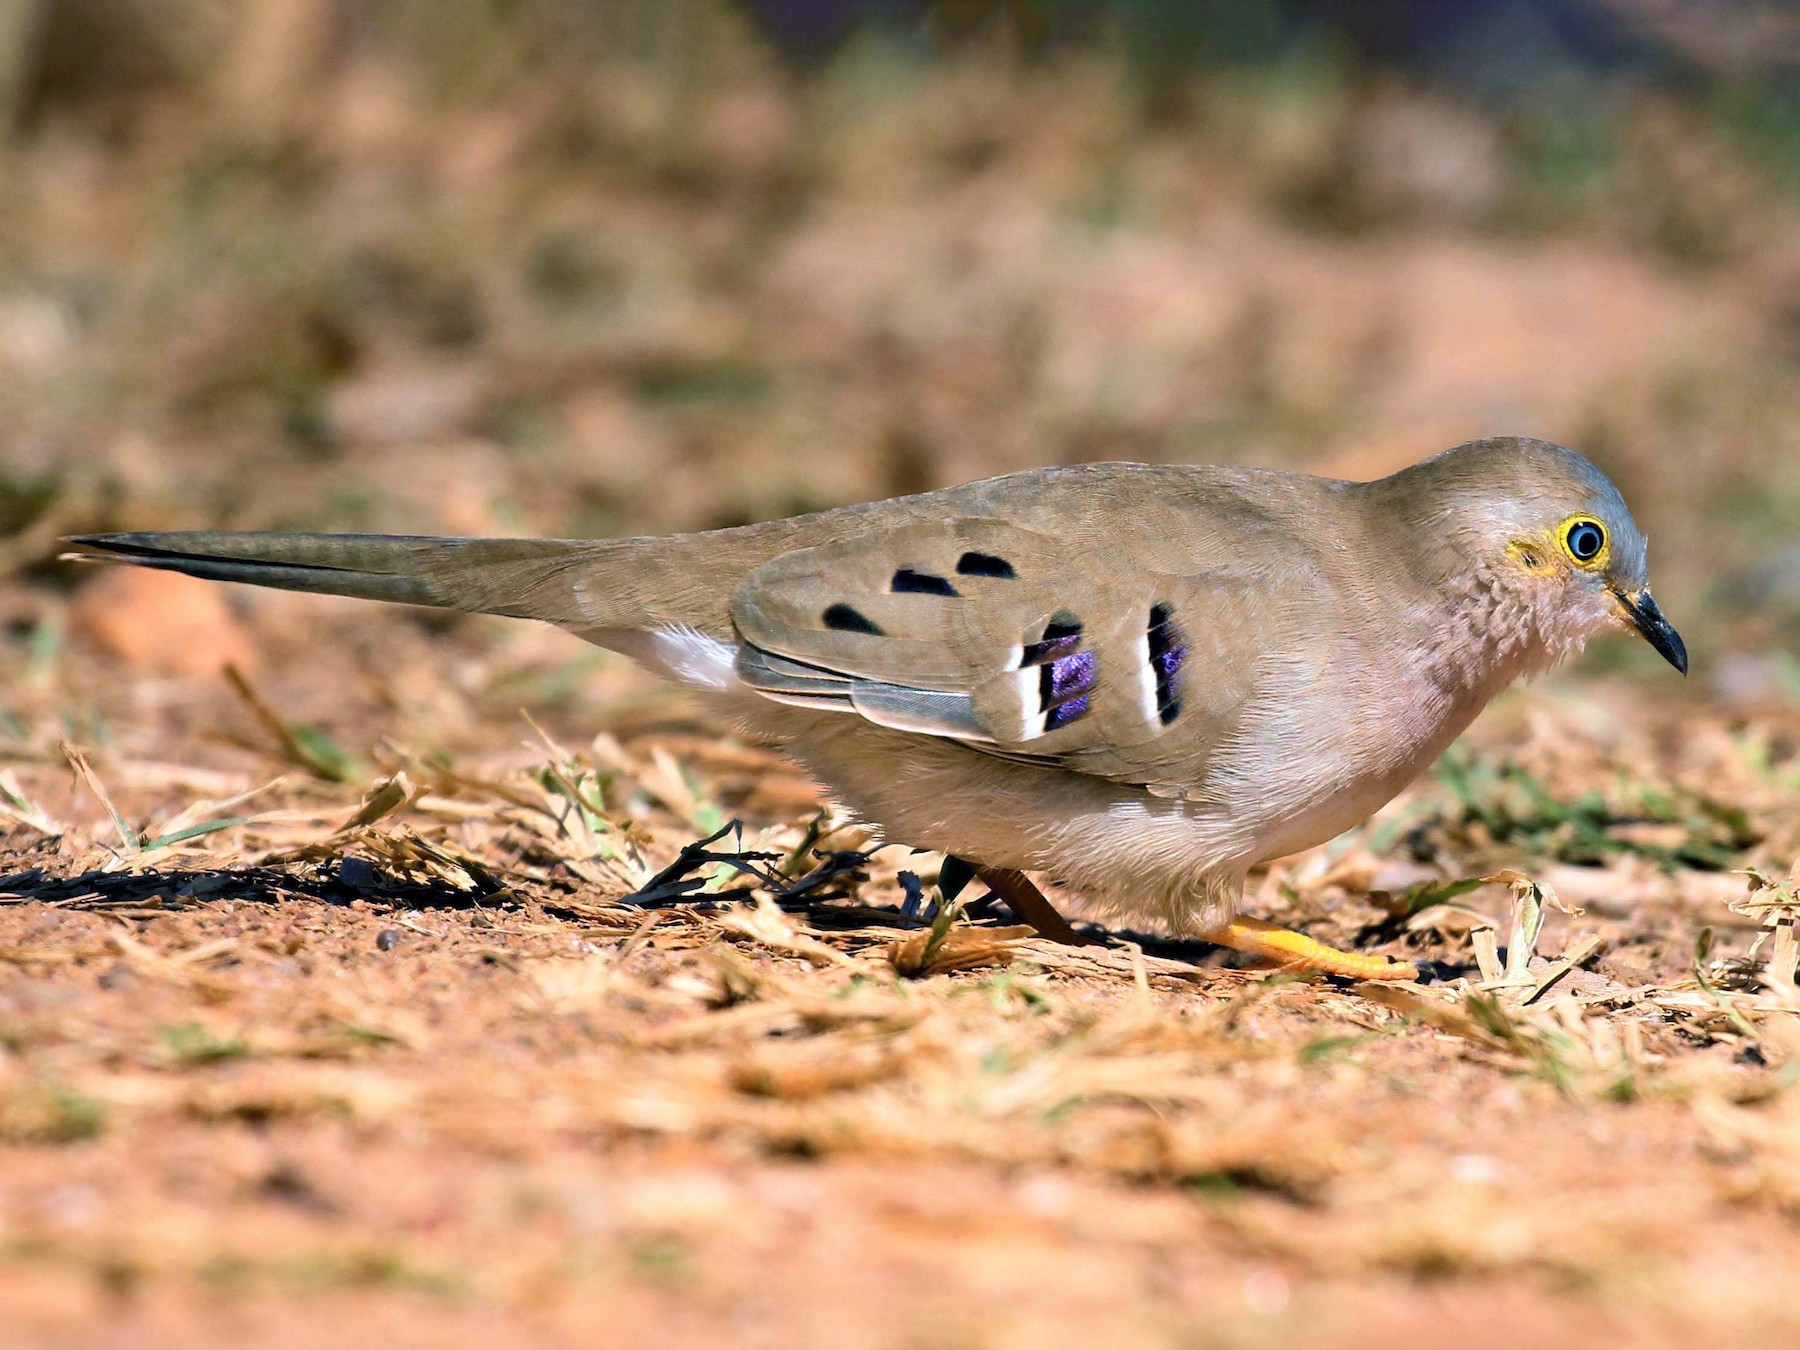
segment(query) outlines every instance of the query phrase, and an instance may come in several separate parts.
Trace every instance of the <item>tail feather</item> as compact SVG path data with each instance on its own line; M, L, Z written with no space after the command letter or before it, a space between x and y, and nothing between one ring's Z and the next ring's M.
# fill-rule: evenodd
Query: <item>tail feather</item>
M72 556L180 572L209 579L546 621L608 646L619 632L686 628L725 640L734 634L729 605L738 579L777 553L822 542L860 515L854 509L703 533L607 540L506 539L279 532L143 532L90 534L71 538Z
M458 538L265 532L141 532L82 535L70 539L78 557L124 562L206 578L293 590L539 619L567 625L589 622L576 582L584 564L602 563L614 546L590 541Z

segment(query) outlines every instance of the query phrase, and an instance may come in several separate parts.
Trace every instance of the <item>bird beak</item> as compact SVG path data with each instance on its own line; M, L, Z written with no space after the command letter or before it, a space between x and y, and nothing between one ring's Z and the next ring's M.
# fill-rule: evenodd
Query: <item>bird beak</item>
M1631 595L1618 590L1612 592L1626 619L1650 645L1684 676L1688 673L1689 661L1685 643L1675 628L1663 614L1649 591L1645 589Z

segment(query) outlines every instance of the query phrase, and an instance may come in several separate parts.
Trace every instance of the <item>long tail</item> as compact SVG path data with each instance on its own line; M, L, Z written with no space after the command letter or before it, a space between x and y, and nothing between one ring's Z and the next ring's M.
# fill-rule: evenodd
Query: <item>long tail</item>
M674 625L729 636L731 594L740 575L787 547L806 542L830 524L826 516L707 533L609 540L499 539L270 532L140 532L81 535L70 539L76 557L128 563L216 580L547 621L600 641L602 632Z
M79 556L119 561L206 578L294 590L564 622L579 619L570 572L585 562L600 563L607 546L578 541L455 538L262 532L143 532L85 535L70 539Z

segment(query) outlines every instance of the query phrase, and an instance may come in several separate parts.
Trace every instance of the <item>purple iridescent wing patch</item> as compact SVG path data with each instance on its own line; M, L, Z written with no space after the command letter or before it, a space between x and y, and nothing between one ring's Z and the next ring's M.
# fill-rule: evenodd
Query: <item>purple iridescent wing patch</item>
M1166 726L1174 722L1181 712L1180 685L1180 672L1188 651L1186 640L1175 623L1172 606L1159 602L1151 607L1146 634L1149 661L1155 682L1158 715L1162 724Z
M1083 634L1080 619L1066 612L1057 612L1046 625L1040 639L1025 645L1020 662L1022 668L1039 667L1039 709L1044 715L1044 730L1048 732L1067 725L1088 712L1097 672L1096 654L1081 648Z
M1076 651L1042 666L1040 677L1040 705L1045 714L1045 731L1051 731L1066 725L1085 714L1089 709L1089 698L1095 682L1096 660L1093 651Z

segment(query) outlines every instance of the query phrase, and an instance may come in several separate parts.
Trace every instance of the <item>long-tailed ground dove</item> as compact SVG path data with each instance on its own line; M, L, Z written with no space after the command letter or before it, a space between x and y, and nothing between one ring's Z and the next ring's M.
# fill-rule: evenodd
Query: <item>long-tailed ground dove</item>
M1021 873L1038 870L1091 894L1113 916L1150 921L1296 966L1361 977L1411 977L1412 966L1389 958L1346 954L1236 913L1252 866L1322 842L1361 821L1403 789L1507 684L1567 657L1599 629L1632 627L1683 672L1686 649L1649 594L1645 542L1615 486L1584 457L1542 441L1500 438L1467 443L1376 482L1356 483L1258 469L1101 464L1017 473L940 491L712 533L598 541L451 539L284 533L117 533L77 538L80 551L222 580L546 620L703 692L752 732L776 741L892 839L966 859L1021 915L1055 936L1073 935Z

